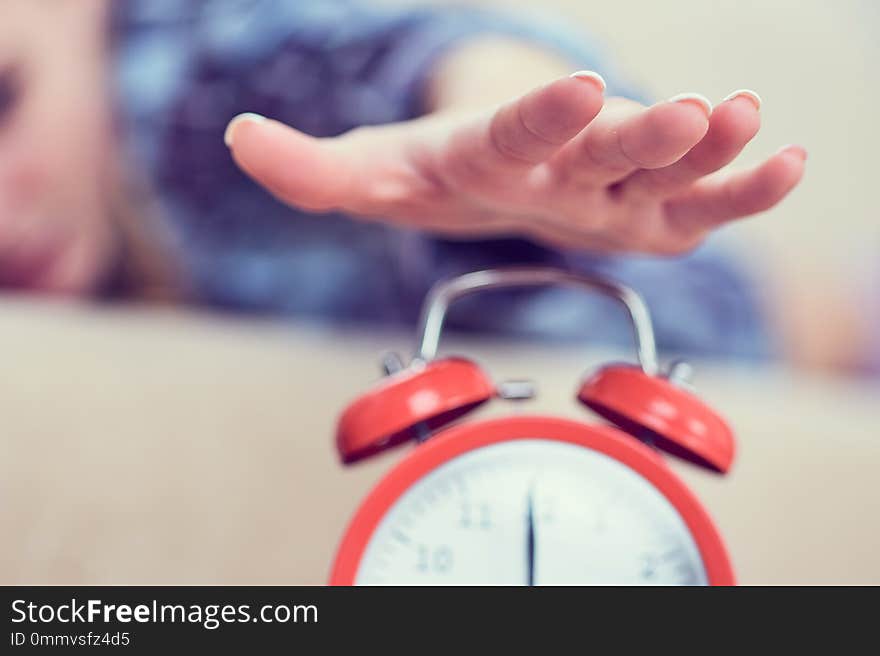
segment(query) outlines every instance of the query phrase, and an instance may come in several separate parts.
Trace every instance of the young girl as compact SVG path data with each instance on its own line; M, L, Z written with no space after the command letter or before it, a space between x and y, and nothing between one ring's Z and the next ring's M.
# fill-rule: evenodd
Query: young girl
M725 223L773 207L799 182L807 154L799 146L786 146L753 170L716 177L758 131L760 100L753 91L735 91L715 104L693 91L647 106L625 87L580 31L524 16L505 17L461 8L375 9L371 3L263 0L164 1L12 0L0 28L0 275L7 286L84 295L165 294L218 307L347 321L411 322L428 287L439 277L496 264L551 264L612 275L644 292L656 316L658 339L665 348L756 357L772 350L748 279L717 245L699 246L709 233ZM626 340L623 319L599 300L551 289L526 295L502 294L459 306L450 318L461 327Z

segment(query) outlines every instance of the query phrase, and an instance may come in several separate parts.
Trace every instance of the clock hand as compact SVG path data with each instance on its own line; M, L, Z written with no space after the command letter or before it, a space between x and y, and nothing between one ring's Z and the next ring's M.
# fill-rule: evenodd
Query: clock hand
M527 532L526 539L527 561L527 586L535 586L535 564L534 560L535 552L535 532L534 519L533 496L533 488L530 487L527 502Z

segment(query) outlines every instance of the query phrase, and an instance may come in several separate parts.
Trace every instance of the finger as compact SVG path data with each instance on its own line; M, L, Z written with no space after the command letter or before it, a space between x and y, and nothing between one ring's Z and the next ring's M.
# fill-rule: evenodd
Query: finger
M711 107L708 100L696 94L685 94L646 109L634 102L621 99L607 105L595 120L554 158L553 167L558 178L584 185L603 186L623 179L638 169L652 169L671 165L686 153L706 134Z
M240 168L282 201L309 210L319 211L348 207L355 202L359 189L350 159L332 146L332 140L314 138L276 121L252 114L243 114L233 119L228 126L225 137L234 159Z
M491 118L478 122L469 128L457 131L450 143L448 164L457 172L480 177L508 175L512 172L527 170L548 159L580 132L599 112L602 106L605 83L597 73L584 71L556 81L529 93L497 110Z
M703 177L720 169L732 161L756 134L760 126L760 99L754 92L743 90L733 94L715 108L710 117L708 131L701 141L679 160L670 166L658 169L639 171L635 173L623 183L622 192L632 196L655 195L671 195Z
M693 189L684 195L667 201L665 205L667 219L684 231L696 231L710 229L724 222L764 211L775 205L793 189L802 177L807 152L799 146L788 146L754 169L730 175L720 180L706 180L695 184Z

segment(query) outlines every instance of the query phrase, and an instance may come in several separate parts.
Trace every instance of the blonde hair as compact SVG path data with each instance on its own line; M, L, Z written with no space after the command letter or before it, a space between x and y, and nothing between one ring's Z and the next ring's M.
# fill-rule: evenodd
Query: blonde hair
M191 297L190 287L179 251L174 246L155 194L148 183L132 174L129 167L120 166L115 169L120 173L110 186L108 201L109 220L116 235L117 247L115 267L108 285L110 295L124 296L157 303L181 303Z

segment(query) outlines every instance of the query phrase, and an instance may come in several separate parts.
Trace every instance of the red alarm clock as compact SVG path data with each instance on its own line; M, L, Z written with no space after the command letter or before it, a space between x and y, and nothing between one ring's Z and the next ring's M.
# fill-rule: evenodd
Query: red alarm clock
M329 582L340 585L367 584L640 584L733 585L735 580L728 552L707 510L661 457L661 451L722 474L731 467L735 439L727 423L690 391L683 362L660 374L650 315L641 297L632 290L609 280L543 268L505 268L470 273L437 285L430 292L422 311L419 351L406 369L397 358L386 359L386 377L377 387L349 405L338 420L337 445L342 461L349 464L406 441L417 446L373 488L353 517L339 547ZM473 360L436 355L446 311L452 301L484 289L562 284L604 293L620 302L633 321L639 365L608 364L587 377L576 392L577 399L609 424L536 415L489 419L469 423L461 420L468 412L494 398L514 400L534 396L533 386L524 382L495 384Z

